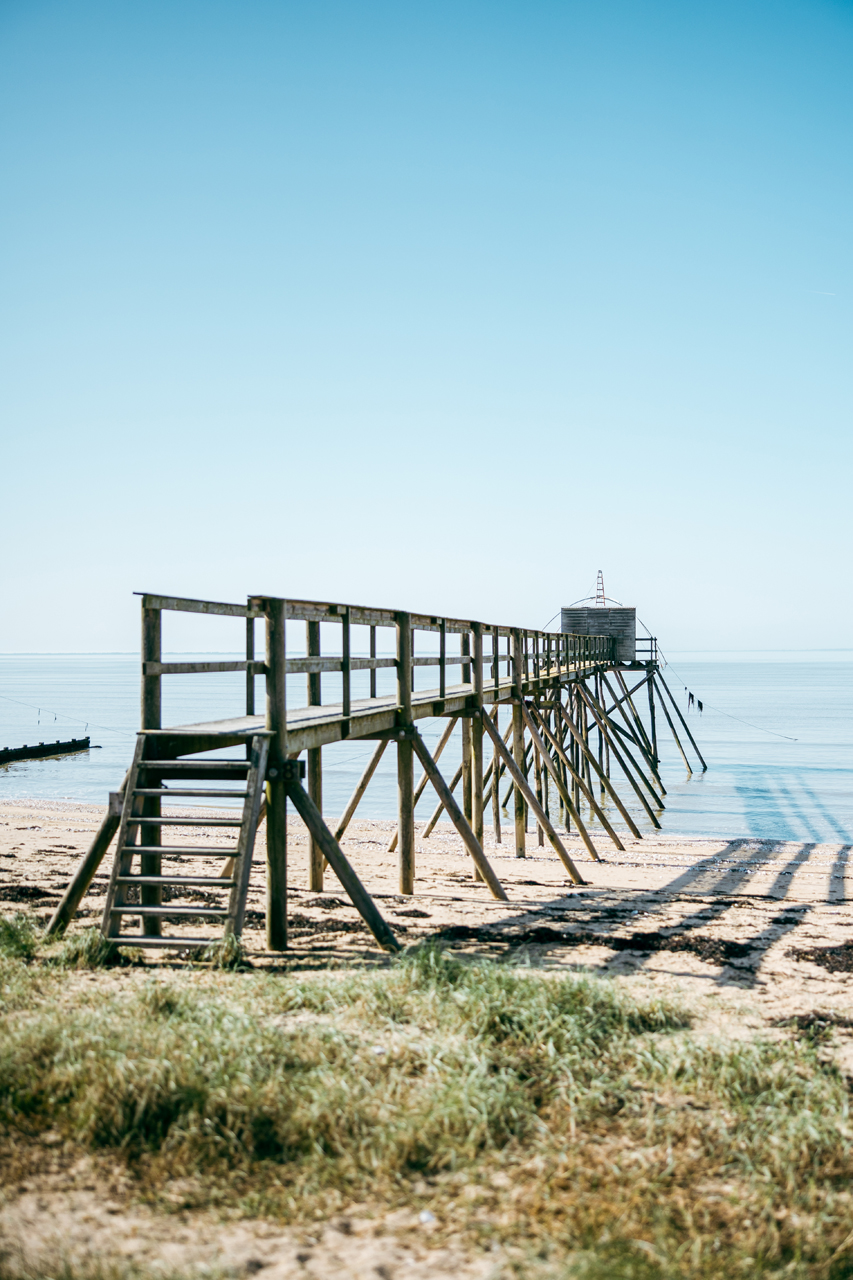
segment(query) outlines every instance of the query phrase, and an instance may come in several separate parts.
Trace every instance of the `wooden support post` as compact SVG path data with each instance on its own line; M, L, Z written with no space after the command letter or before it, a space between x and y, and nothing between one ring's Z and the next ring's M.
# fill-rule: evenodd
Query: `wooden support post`
M517 787L524 797L543 827L552 845L573 881L580 884L585 882L546 815L539 806L535 796L529 787L523 772L518 767L512 755L504 744L499 734L488 717L484 715L483 720L484 727L501 755Z
M578 811L580 806L580 792L578 778L578 769L581 758L581 751L580 740L573 740L571 754L572 764L574 769L572 787L574 806ZM580 705L579 684L575 683L570 691L571 703L571 713L573 720L580 723Z
M526 742L524 748L524 765L523 770L525 778L529 777L530 768L530 764L532 757L532 747L530 743ZM504 812L508 814L507 806L510 798L514 793L515 789L514 784L511 780L501 806ZM512 731L513 727L511 721L510 730L510 737L512 737ZM527 825L525 817L525 832ZM504 765L501 772L505 771Z
M121 808L111 799L110 806L87 851L76 868L63 896L48 924L45 933L49 937L58 932L63 932L73 918L119 827L121 819ZM128 779L126 774L118 796L124 793Z
M561 718L554 709L554 727L555 735L561 746L565 746L566 730ZM570 819L563 800L563 791L558 789L559 811L559 821L568 829ZM558 756L558 767L560 771L563 787L567 790L568 774L567 769L562 756ZM554 701L562 712L562 702L563 688L558 688Z
M655 706L651 670L652 670L650 665L648 678L646 682L647 686L650 722L652 751L656 769L659 769L659 758L656 727ZM692 772L688 764L688 770Z
M322 786L322 747L307 749L307 788L313 802L321 813L323 809ZM316 841L309 835L309 887L312 892L323 892L324 857ZM308 657L321 657L320 621L306 621L306 647ZM308 704L312 706L322 706L321 681L321 673L315 672L307 674Z
M526 766L523 719L521 711L524 683L522 636L518 629L512 629L512 667L513 689L512 716L513 737L512 742L512 757L517 771L522 776L526 775ZM514 791L514 821L516 857L521 858L526 857L526 808L523 790L516 784ZM518 784L514 772L512 776Z
M472 797L471 731L471 719L466 716L461 718L461 736L462 800L462 808L467 821L471 823L473 818Z
M650 820L657 829L661 829L661 825L634 776L622 756L623 749L637 770L636 764L623 745L617 746L615 740L609 738L607 731L607 723L596 704L591 700L590 709L595 719L609 740L613 755L626 777L644 808ZM643 781L648 788L648 783L644 776L640 773ZM655 797L659 807L663 807L658 797Z
M389 951L400 951L400 945L332 834L325 824L319 811L299 781L295 762L289 762L286 768L286 792L322 851L331 868L381 947Z
M500 766L498 753L494 749L491 767L492 771L492 793L491 791L494 836L496 844L501 844L501 825L499 796ZM499 709L496 704L492 713L495 726L499 732ZM497 631L495 631L495 643L497 643Z
M422 834L422 839L428 838L444 810L444 803L440 799ZM462 766L461 763L449 784L449 790L453 793L461 780L462 776ZM494 787L494 773L493 768L494 762L491 762L484 776L484 790L489 784L491 777L491 783ZM509 725L503 736L505 742L512 730ZM498 785L505 766L501 764L498 779ZM438 750L434 758L438 760Z
M604 758L604 738L601 729L597 727L598 739L598 770L600 797L603 802L606 798L607 793L605 783ZM595 681L596 695L600 703L601 683L600 673L598 674Z
M251 668L246 671L246 715L252 717L255 713L255 676ZM248 664L254 662L255 656L255 619L251 617L246 617L246 659ZM251 745L247 743L247 758L250 758Z
M495 898L506 901L507 895L491 866L479 842L429 753L419 733L413 728L413 746L423 767L443 804L450 818L463 840L474 862Z
M284 766L287 752L286 729L286 661L285 600L277 598L268 598L264 602L266 616L265 620L266 700L266 727L276 735L271 742L266 798L267 802L266 937L268 949L275 951L285 950L287 946L287 791L284 779Z
M547 768L541 772L542 796L542 806L547 816L551 819L550 804L550 791L551 775Z
M562 786L559 769L547 751L543 738L547 738L551 742L558 754L567 758L562 748L539 712L534 708L525 708L532 736L536 732L535 741L539 750L543 753L543 761L553 777L557 786ZM599 821L619 851L624 851L624 847L618 835L608 820L606 815L595 800L591 785L581 777L581 787L588 802L591 811ZM567 791L563 804L570 803ZM578 824L577 814L572 814ZM593 857L600 861L596 852ZM594 765L594 757L589 756Z
M142 660L144 673L146 663L162 663L161 610L142 607ZM142 675L141 729L161 729L161 675ZM161 855L141 853L140 858L140 871L143 876L161 876ZM162 902L162 888L158 885L144 885L140 886L140 904L144 906L160 906ZM161 828L155 824L143 824L140 830L140 846L161 846ZM158 938L162 933L162 921L158 916L142 916L143 935ZM160 797L146 797L141 812L147 818L158 817L162 814Z
M591 763L598 774L603 789L609 794L632 833L638 839L642 838L641 832L610 782L609 778L593 758ZM579 732L574 724L570 719L566 710L560 702L559 707L561 718L574 739L579 740ZM568 759L563 745L558 743L556 736L551 735L551 731L547 730L559 755L565 763Z
M657 690L657 695L672 735L686 767L688 774L692 775L693 771L691 767L687 756L683 748L668 710L665 702L659 690ZM650 697L652 696L653 682L650 677L649 683Z
M543 790L542 769L539 753L534 749L534 769L535 791L537 800L541 808L545 811L545 806ZM537 840L540 847L544 846L544 832L541 824L537 823Z
M675 710L695 751L704 772L708 767L701 754L685 719L659 669L657 669L656 674L658 679L668 695Z
M614 700L627 727L630 739L637 747L648 765L662 796L666 793L659 775L655 769L650 749L644 738L644 732L640 733L637 726L638 718L634 709L634 725L629 717L624 704L629 699L619 700L608 680L606 674L602 672L602 680L610 695ZM602 707L602 712L608 719L612 717ZM614 729L618 729L613 719ZM626 688L623 680L622 687ZM622 737L626 736L623 730ZM641 723L638 728L642 729Z
M637 746L636 738L620 730L619 726L609 719L601 707L596 707L609 727L619 734L620 751L628 760L636 772L637 776L654 801L656 806L661 809L665 808L662 797L665 792L662 786L660 796L623 739L630 736L630 740ZM596 706L594 698L585 691L590 707ZM615 742L615 738L610 740Z
M350 728L351 704L351 637L350 610L348 606L341 611L342 633L342 657L341 661L342 673L342 736L348 736Z
M655 757L655 753L651 738L640 716L634 703L633 698L622 673L618 668L614 668L613 673L616 680L623 691L626 703L630 709L638 734L638 743L644 743L655 777L659 776Z
M369 679L369 695L372 700L377 697L377 672L375 667L371 667ZM369 635L369 652L371 659L376 659L376 626L371 624Z
M534 722L532 715L526 705L522 704L526 723L530 734L531 741L538 756L545 764L546 768L553 771L555 779L559 777L556 767L539 732L539 721ZM596 861L601 861L593 842L581 820L578 812L572 812L573 816L582 839L591 857ZM622 846L611 827L610 833L621 850ZM565 800L569 800L567 791Z
M435 750L434 759L438 760L447 744L458 721L458 717L451 717L449 722ZM423 773L414 791L413 806L415 810L428 781L428 775ZM388 845L387 852L391 853L396 850L398 842L398 834L395 830ZM423 832L426 837L427 832Z
M484 763L482 715L478 714L470 720L471 766L471 808L472 816L471 825L478 844L482 847L484 834ZM472 626L473 636L473 658L472 671L473 695L479 714L483 709L483 686L484 682L483 659L483 639L481 625L475 622ZM482 874L476 866L475 879L482 879Z
M407 736L397 740L399 883L401 894L414 894L415 858L413 749L411 737ZM412 631L410 614L401 611L397 616L397 712L399 727L408 731L412 725Z
M379 742L355 789L333 834L334 841L340 842L388 745L388 739Z

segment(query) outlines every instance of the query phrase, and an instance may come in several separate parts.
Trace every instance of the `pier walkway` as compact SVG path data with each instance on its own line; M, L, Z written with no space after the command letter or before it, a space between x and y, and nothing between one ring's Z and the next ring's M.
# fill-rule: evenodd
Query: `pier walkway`
M497 900L508 897L483 850L483 826L488 808L500 843L502 814L511 800L516 854L523 857L529 820L555 850L570 881L583 882L558 830L576 830L593 860L599 857L588 826L595 821L620 850L619 824L640 837L632 808L658 827L665 794L658 761L656 710L661 709L689 770L688 748L705 764L659 669L655 639L637 642L626 654L624 637L531 630L453 618L340 604L256 596L237 604L143 594L141 728L130 769L49 925L51 933L68 925L114 837L118 836L102 928L117 945L182 947L207 945L184 930L195 921L221 921L224 937L240 938L256 830L267 821L267 944L273 951L287 947L287 801L291 802L310 831L310 886L319 891L330 867L383 948L394 951L399 944L341 849L340 841L389 743L396 749L398 789L397 851L401 894L415 892L414 806L428 784L439 802L425 836L442 812L453 822L481 878ZM162 725L162 681L165 676L243 672L246 680L245 715L190 725ZM163 662L162 616L167 610L246 619L246 657L238 661ZM375 750L344 814L333 830L323 821L322 750L351 739L374 741ZM235 837L219 875L187 875L193 859L211 856L203 834L225 828ZM436 764L457 725L461 732L461 763L449 782ZM416 725L425 718L445 720L445 731L433 756ZM620 797L613 778L620 775L633 794L629 805ZM194 803L194 815L164 807L177 800ZM649 701L645 721L634 701L644 687ZM263 627L263 659L256 654L256 626ZM256 705L257 680L264 681L263 712ZM211 816L224 802L243 806ZM167 936L161 929L166 919L177 929ZM415 759L424 771L415 785Z

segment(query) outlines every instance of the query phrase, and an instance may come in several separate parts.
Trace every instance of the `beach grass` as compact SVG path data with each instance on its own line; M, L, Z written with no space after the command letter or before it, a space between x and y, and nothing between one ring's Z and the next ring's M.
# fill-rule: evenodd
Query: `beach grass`
M170 1213L177 1207L276 1217L292 1224L324 1219L352 1204L429 1210L442 1232L461 1232L472 1247L512 1246L506 1274L561 1277L846 1276L853 1274L853 1148L848 1087L824 1041L787 1034L732 1043L693 1035L689 1009L599 977L547 974L519 965L472 961L426 945L377 970L333 969L306 974L232 969L236 955L169 974L146 967L107 970L80 983L77 969L112 961L89 937L48 947L13 920L0 933L0 1126L7 1149L23 1153L47 1131L59 1136L69 1161L81 1152L123 1163L135 1195Z

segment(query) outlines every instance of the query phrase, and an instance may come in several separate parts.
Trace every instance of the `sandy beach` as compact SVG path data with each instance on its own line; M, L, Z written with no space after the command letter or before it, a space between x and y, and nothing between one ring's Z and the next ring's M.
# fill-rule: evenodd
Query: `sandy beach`
M510 898L499 903L473 874L473 866L451 824L441 822L426 841L418 828L415 896L398 894L396 854L387 852L394 823L355 819L342 842L345 851L402 942L408 946L434 936L457 949L499 956L523 953L529 963L549 967L570 967L612 975L635 975L657 984L687 988L698 998L749 1005L768 1019L804 1013L819 1007L853 1011L849 971L853 970L853 941L847 949L853 917L853 874L849 845L757 840L686 839L660 834L640 840L624 837L625 853L597 841L602 861L594 863L576 838L566 837L566 845L588 884L573 886L556 855L530 832L525 860L487 833L484 848ZM0 910L28 912L45 924L103 815L99 807L41 800L0 803ZM267 953L264 942L264 826L259 829L243 940L254 965L300 965L318 958L365 964L383 957L330 870L321 895L307 889L307 838L302 822L293 817L289 824L290 950L281 954ZM112 853L103 862L72 928L99 922ZM197 936L214 928L191 922L173 929ZM200 874L214 874L220 861L195 859ZM209 828L204 841L225 846L227 837ZM147 964L174 963L174 956L151 954Z
M670 835L627 841L624 854L600 845L602 862L594 863L573 838L566 841L588 884L573 886L556 856L531 833L524 861L487 835L486 852L509 895L509 903L497 902L474 877L472 865L450 824L440 824L427 841L418 832L416 894L408 898L398 894L396 856L386 850L395 826L391 822L354 821L344 842L345 850L403 943L410 945L435 936L459 953L474 953L554 971L569 969L610 976L619 983L686 996L696 1015L695 1034L733 1039L782 1034L780 1023L832 1023L837 1061L853 1076L853 964L851 887L848 846L742 840L679 839ZM0 1236L31 1262L61 1254L84 1266L110 1258L133 1266L180 1271L226 1266L230 1274L315 1275L444 1277L493 1275L500 1258L471 1252L445 1235L431 1242L432 1227L412 1212L353 1209L305 1231L250 1217L237 1223L206 1213L159 1214L134 1200L118 1167L114 1176L85 1159L70 1168L45 1162L5 1189L0 1206ZM252 965L297 971L327 965L362 966L388 963L330 872L323 895L308 891L306 829L294 818L289 831L291 946L283 955L265 951L263 928L263 827L256 853L244 939ZM46 923L103 812L94 806L28 800L0 803L0 912L25 912ZM72 929L99 921L110 862L105 859ZM179 968L188 961L172 953L146 953L144 968L123 973L120 981L143 981L147 971ZM79 976L81 981L99 986L120 980L110 971Z

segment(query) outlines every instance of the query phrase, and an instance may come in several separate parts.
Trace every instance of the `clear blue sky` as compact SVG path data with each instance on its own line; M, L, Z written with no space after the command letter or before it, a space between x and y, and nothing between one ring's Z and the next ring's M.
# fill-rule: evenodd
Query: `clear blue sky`
M670 648L851 645L851 335L853 284L853 3L744 0L376 3L5 0L0 4L0 376L4 533L1 650L133 649L138 639L136 588L236 600L254 591L407 607L538 626L605 575L608 593L634 605Z

